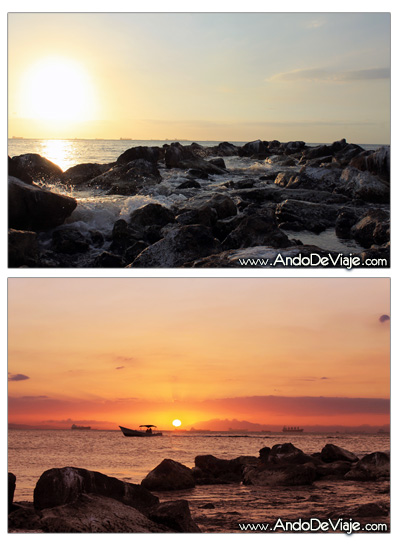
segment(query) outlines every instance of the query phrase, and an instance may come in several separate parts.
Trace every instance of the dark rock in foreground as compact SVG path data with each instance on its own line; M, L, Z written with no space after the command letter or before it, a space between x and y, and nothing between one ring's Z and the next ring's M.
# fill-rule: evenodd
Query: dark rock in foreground
M195 484L192 472L189 468L171 459L165 459L142 480L141 485L147 489L156 491L188 489L189 488L193 488Z
M375 452L365 456L357 462L353 468L344 476L344 479L358 481L370 481L387 480L390 476L390 460L388 454L381 452Z
M50 469L44 472L39 479L34 490L34 505L36 509L41 510L74 502L80 495L89 493L112 498L141 511L146 510L158 503L159 499L153 495L145 488L135 484L127 483L112 477L107 476L101 473L72 467Z
M53 193L33 184L28 184L10 175L8 183L8 202L9 228L31 231L44 230L61 225L77 206L77 201L73 198Z
M13 473L9 472L8 473L8 510L10 511L12 508L14 495L16 484L16 477Z
M188 502L185 500L180 500L176 501L161 503L149 512L148 517L158 525L164 525L173 532L192 533L199 533L201 532L199 528L193 520L191 516Z
M63 173L62 169L57 165L38 154L27 153L29 154L18 155L12 158L12 169L9 173L9 175L14 175L19 178L18 174L25 174L23 181L28 181L30 179L34 182L42 182L54 179L58 179L60 180Z
M321 460L328 463L332 462L337 461L358 462L358 457L353 453L333 444L326 444L321 452Z
M34 232L10 229L8 233L8 266L11 268L24 266L28 267L32 267L36 266L38 259L38 249L37 234Z

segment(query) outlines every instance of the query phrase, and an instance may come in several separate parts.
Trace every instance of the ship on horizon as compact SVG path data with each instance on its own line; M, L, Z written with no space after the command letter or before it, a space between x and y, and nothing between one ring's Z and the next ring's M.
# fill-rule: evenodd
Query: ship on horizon
M290 427L284 426L282 430L284 432L291 432L300 433L304 431L303 428L297 427Z
M91 426L80 426L72 423L71 430L90 430L91 428Z

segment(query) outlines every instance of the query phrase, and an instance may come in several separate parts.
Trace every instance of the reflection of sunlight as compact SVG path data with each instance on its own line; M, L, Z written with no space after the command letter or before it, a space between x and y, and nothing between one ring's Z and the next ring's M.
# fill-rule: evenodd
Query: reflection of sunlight
M75 147L73 142L66 140L43 140L41 143L42 150L40 154L47 159L56 164L63 170L66 170L71 164L71 160L73 160L75 155Z

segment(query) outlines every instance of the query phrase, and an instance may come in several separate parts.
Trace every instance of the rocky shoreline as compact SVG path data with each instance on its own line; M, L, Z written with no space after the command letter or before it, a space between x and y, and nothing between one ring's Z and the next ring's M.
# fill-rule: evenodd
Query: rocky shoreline
M38 154L24 154L9 159L9 267L114 267L135 268L168 267L272 267L277 257L282 259L275 267L348 267L340 259L345 253L303 243L301 239L289 238L287 232L306 231L316 235L329 229L340 239L353 239L363 250L352 256L358 259L350 267L361 267L366 260L372 260L371 266L390 267L390 147L386 146L370 152L343 139L328 145L309 147L304 142L254 141L239 147L226 142L214 147L204 147L195 143L187 147L177 143L160 147L132 147L110 164L80 164L65 171ZM117 219L109 232L85 231L71 222L80 203L79 192L98 197L147 197L146 204ZM258 171L227 168L231 159L256 162ZM160 203L160 198L179 197L168 207ZM300 265L293 259L306 258ZM312 263L319 258L324 258L324 262Z
M165 459L145 477L140 485L125 482L100 473L74 467L56 468L45 471L39 479L34 490L33 503L13 503L16 478L9 472L9 532L104 532L151 532L164 533L237 532L241 521L275 521L280 518L305 520L312 517L322 519L351 519L360 523L383 522L389 531L390 458L387 452L374 452L359 458L351 452L329 443L318 453L306 454L289 442L260 449L259 456L243 456L229 460L207 455L195 456L195 467L191 468L170 459Z

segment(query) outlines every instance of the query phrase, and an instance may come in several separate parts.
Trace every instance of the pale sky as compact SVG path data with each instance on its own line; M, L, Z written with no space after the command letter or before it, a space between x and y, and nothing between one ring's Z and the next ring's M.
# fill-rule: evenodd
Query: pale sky
M390 143L390 13L236 13L72 14L13 13L8 15L9 87L9 136L31 137L169 139L248 141L255 139L303 140L307 142L331 142L344 137L352 143Z
M178 417L185 425L214 418L236 418L255 422L270 422L275 414L280 422L289 424L294 410L299 423L356 425L364 423L381 424L389 419L381 413L381 401L390 398L390 320L382 317L390 315L390 279L275 279L197 278L193 279L155 278L147 279L135 278L99 279L85 278L9 279L9 421L28 424L69 418L134 426L151 414L151 422L165 427ZM289 398L285 413L260 405L257 397ZM320 397L333 399L328 413L320 401ZM367 410L359 411L360 399L371 399ZM343 397L348 405L343 410Z

